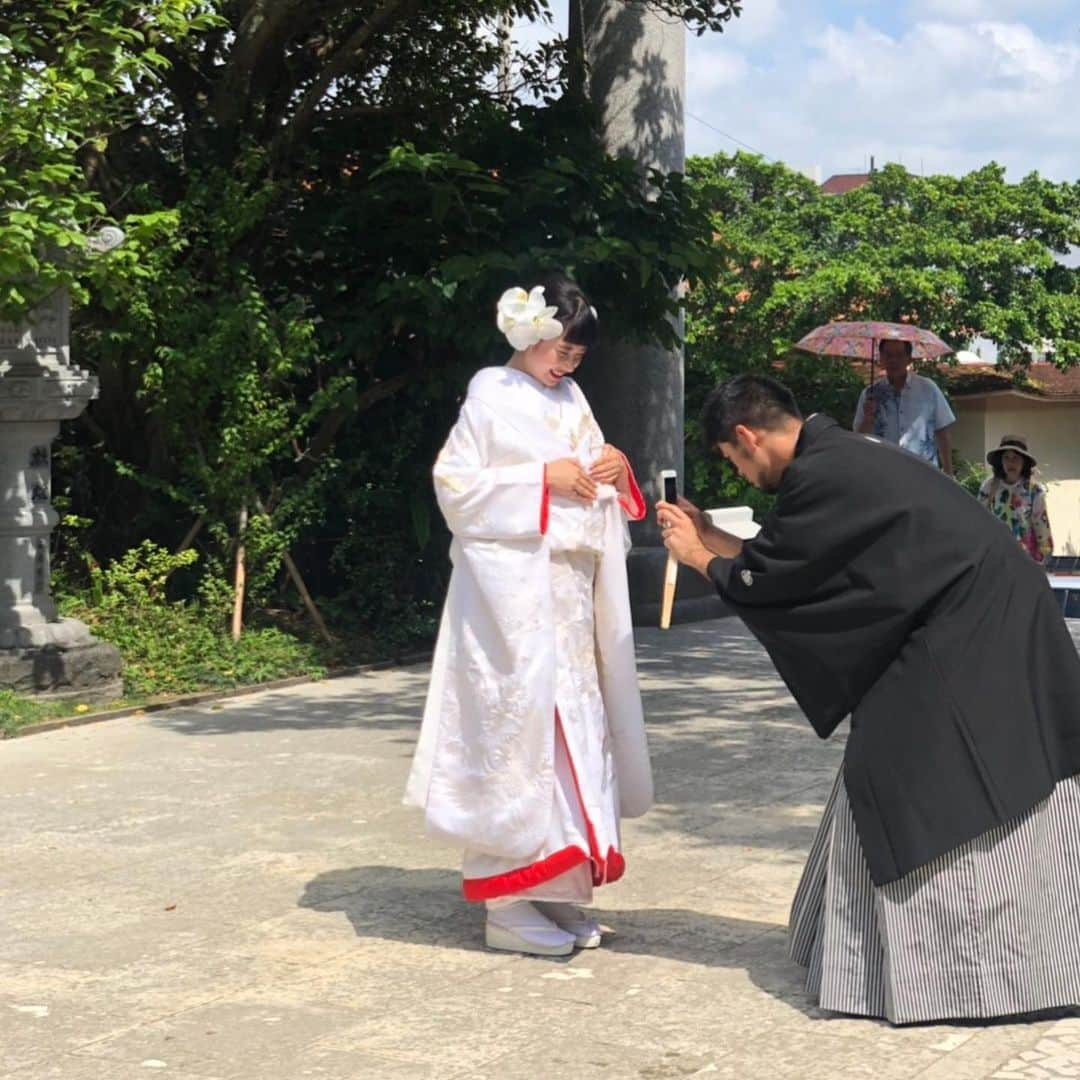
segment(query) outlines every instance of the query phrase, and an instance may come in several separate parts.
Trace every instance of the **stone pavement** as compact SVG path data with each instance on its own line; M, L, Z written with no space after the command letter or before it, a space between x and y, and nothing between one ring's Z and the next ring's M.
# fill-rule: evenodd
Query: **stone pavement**
M457 853L423 840L418 815L399 803L425 688L424 668L389 671L149 717L125 719L0 743L0 817L5 833L0 872L0 1077L9 1080L130 1080L158 1075L183 1080L340 1080L572 1078L915 1078L945 1080L1080 1077L1080 1021L894 1029L882 1023L826 1016L813 1007L784 951L787 908L843 746L816 740L758 647L734 621L639 633L640 664L657 777L658 807L625 829L628 877L597 894L603 919L618 931L604 948L559 961L490 953L481 947L481 912L458 899Z

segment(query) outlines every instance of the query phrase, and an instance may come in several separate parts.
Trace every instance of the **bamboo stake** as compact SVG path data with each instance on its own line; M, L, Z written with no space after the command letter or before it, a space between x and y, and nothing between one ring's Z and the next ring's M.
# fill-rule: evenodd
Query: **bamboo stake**
M667 559L661 606L660 628L666 630L670 628L677 581L678 563L673 555L669 554Z
M241 507L239 518L238 540L235 564L235 582L234 607L232 621L232 639L237 642L241 636L243 624L243 608L246 577L246 554L244 541L248 520L248 509L246 501Z
M308 614L327 643L333 643L335 639L329 630L305 583L301 574L290 554L286 551L283 555L283 561L289 576L297 588ZM267 513L260 497L256 497L255 503L257 511L261 514Z
M175 554L180 554L187 550L191 546L201 530L204 524L204 519L201 515L195 521L185 536L176 550Z
M321 634L327 643L333 643L334 639L327 627L294 561L289 553L285 552L283 556L283 560L290 577L298 589L307 611Z

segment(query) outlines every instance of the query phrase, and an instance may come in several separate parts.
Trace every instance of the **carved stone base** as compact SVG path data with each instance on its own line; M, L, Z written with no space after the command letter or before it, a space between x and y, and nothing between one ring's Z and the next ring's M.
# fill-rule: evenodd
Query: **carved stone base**
M40 618L29 625L9 628L0 628L0 650L5 650L51 647L68 650L79 646L95 644L97 640L83 623L76 619L63 618L46 621Z
M21 694L46 696L52 699L75 698L92 704L114 700L122 697L121 656L115 645L96 640L80 622L65 619L49 625L57 628L52 643L22 648L0 648L0 690L11 690Z

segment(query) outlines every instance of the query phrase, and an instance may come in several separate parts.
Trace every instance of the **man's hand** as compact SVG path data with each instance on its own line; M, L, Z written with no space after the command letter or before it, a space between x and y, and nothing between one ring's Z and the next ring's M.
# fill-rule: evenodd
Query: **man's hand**
M935 438L941 470L949 477L954 477L952 457L951 424L948 428L938 429L935 433Z
M679 562L692 567L707 577L707 568L714 555L703 543L694 520L678 506L662 501L657 503L657 515L665 547Z
M712 526L703 512L688 500L681 496L677 500L677 507L684 512L694 525L699 538L707 547L707 538Z
M858 433L869 434L873 432L876 417L877 403L874 396L874 388L870 385L865 392L863 407L862 419L857 429Z
M712 554L732 558L739 554L742 548L742 540L713 525L704 512L680 495L677 505L691 521L703 546Z

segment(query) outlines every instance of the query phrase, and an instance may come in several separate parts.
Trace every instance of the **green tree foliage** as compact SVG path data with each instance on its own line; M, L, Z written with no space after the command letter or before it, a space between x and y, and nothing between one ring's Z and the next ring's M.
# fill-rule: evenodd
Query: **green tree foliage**
M893 164L874 174L868 184L842 196L824 196L813 181L781 164L741 153L691 160L687 180L712 213L714 245L722 263L718 272L693 288L688 301L688 415L693 416L711 385L741 370L770 369L782 358L783 376L807 411L823 410L848 423L864 378L846 362L791 352L792 344L815 326L837 318L907 321L932 329L959 350L980 334L997 341L1003 363L1023 366L1046 340L1060 364L1080 363L1080 273L1055 259L1080 243L1080 184L1054 183L1032 174L1013 184L994 163L963 177L918 177ZM741 498L744 486L699 453L692 424L690 446L694 475L700 485Z
M16 317L59 284L81 285L86 231L105 220L110 210L101 192L85 182L82 163L106 152L110 139L138 124L144 103L130 93L132 86L159 87L166 60L155 46L207 27L212 21L197 0L160 0L152 5L122 0L55 0L46 3L6 0L0 8L0 316Z
M699 3L692 0L632 0L624 6L646 8L669 19L682 21L690 31L700 36L708 31L722 32L732 20L741 14L744 0L705 0ZM580 10L581 0L570 0L569 6L572 23Z
M687 2L687 0L650 0L648 6L671 18L681 19L694 32L700 36L707 31L722 32L730 21L741 14L743 0L706 0L706 2Z
M92 301L79 312L75 345L79 362L97 370L103 389L78 432L77 454L60 454L56 489L72 517L93 519L82 541L102 562L119 556L145 537L172 549L197 520L201 573L228 579L242 505L251 512L245 540L252 602L268 606L282 591L281 554L288 548L336 620L395 640L427 627L445 579L445 546L431 492L430 467L471 370L506 357L493 325L493 300L504 289L557 265L578 276L608 317L638 337L671 340L672 286L708 262L708 221L695 210L680 176L651 176L649 198L636 168L599 150L589 104L566 88L566 45L560 40L514 59L512 95L495 79L504 56L498 29L505 19L549 19L546 0L225 0L12 4L6 42L17 42L26 79L59 69L66 96L48 106L63 137L24 146L10 176L24 178L40 164L66 163L38 190L62 233L22 221L24 259L2 272L10 307L27 298L20 282L31 275L89 285ZM44 255L108 216L125 228L126 245L96 264L64 261L51 278L42 274ZM656 1L652 6L699 29L727 22L739 4ZM0 108L27 133L35 129L39 92L27 91ZM171 589L196 589L195 569L172 576ZM100 58L85 84L77 70L88 49Z

